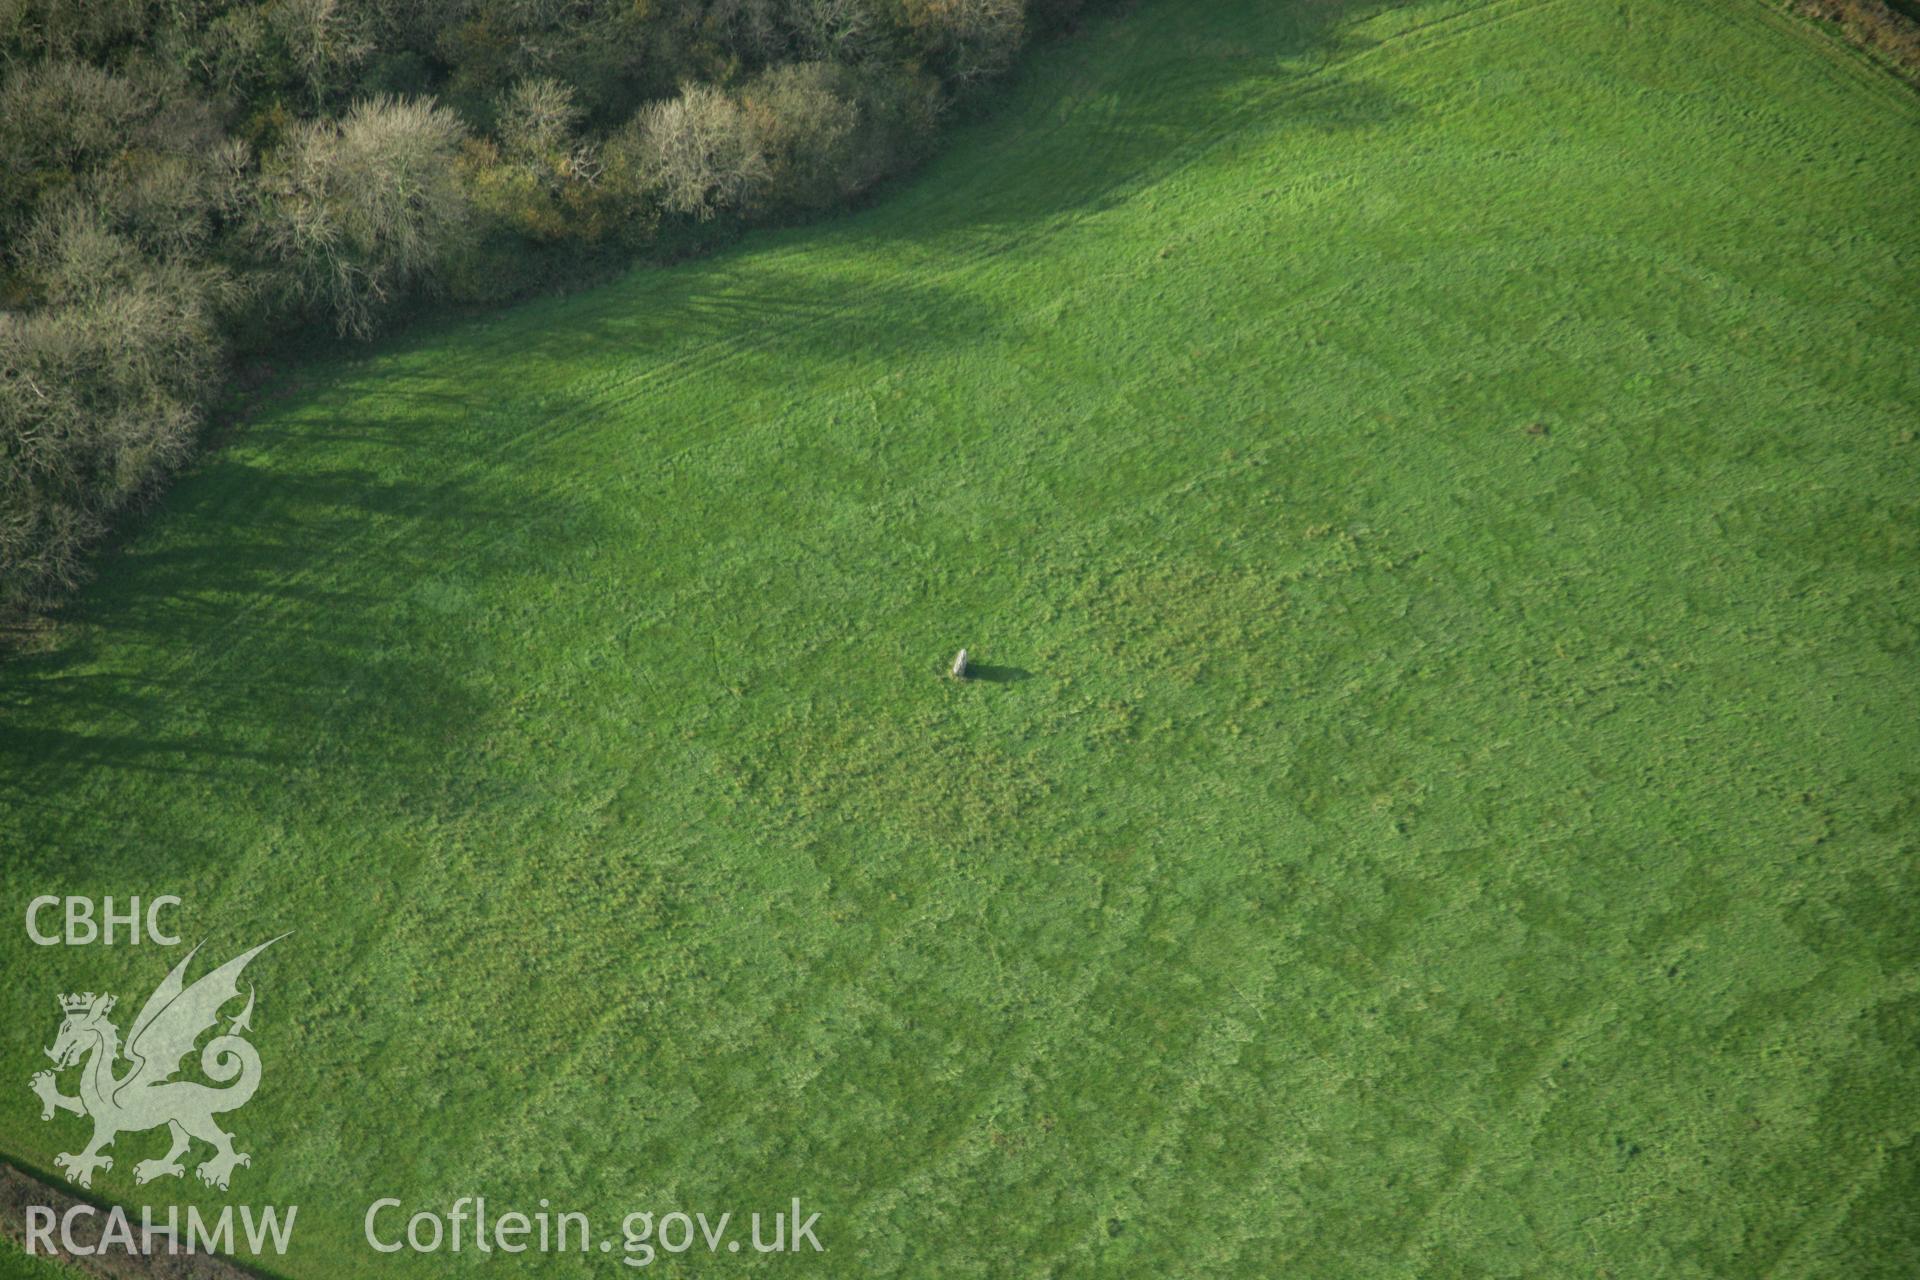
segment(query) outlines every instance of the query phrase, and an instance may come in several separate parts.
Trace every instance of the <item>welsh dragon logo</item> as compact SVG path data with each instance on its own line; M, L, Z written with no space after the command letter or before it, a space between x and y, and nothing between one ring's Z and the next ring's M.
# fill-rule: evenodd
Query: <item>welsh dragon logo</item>
M214 1147L214 1153L195 1170L201 1182L226 1190L235 1166L250 1165L250 1156L235 1150L231 1136L216 1123L215 1116L239 1109L253 1097L262 1075L258 1052L242 1035L250 1030L255 998L250 987L244 1009L200 1053L200 1071L224 1088L174 1078L204 1032L216 1027L221 1009L239 996L238 979L248 963L279 938L253 948L188 985L184 975L199 947L184 958L150 995L133 1024L123 1050L118 1028L109 1019L116 997L88 992L59 998L64 1018L54 1045L46 1051L56 1069L35 1074L30 1085L43 1102L43 1121L62 1110L94 1119L94 1135L82 1152L57 1154L54 1164L79 1187L89 1187L95 1170L111 1170L112 1158L101 1153L118 1135L167 1126L172 1144L164 1158L141 1160L134 1168L136 1183L185 1174L181 1160L195 1138ZM77 1098L60 1094L56 1073L82 1062ZM116 1075L116 1065L123 1056L130 1066Z

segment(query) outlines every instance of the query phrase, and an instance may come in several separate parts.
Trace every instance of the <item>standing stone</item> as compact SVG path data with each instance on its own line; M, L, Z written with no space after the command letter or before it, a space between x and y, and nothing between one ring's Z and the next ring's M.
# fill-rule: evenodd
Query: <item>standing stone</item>
M954 679L965 679L968 671L968 652L963 647L956 656L952 664L951 673Z

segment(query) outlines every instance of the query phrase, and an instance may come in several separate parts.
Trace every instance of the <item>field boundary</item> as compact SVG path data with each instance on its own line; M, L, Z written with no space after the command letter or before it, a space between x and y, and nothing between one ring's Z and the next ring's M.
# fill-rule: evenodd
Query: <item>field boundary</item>
M1876 91L1891 103L1898 103L1911 114L1920 104L1920 82L1888 58L1849 40L1841 32L1823 27L1814 17L1789 7L1789 0L1749 0L1748 9L1766 25L1813 49L1819 50L1831 66L1847 69L1862 86Z
M269 1273L252 1270L226 1258L208 1254L151 1256L118 1252L81 1258L57 1249L53 1255L35 1254L72 1270L74 1274L101 1277L107 1280L260 1280ZM50 1206L62 1215L78 1204L104 1208L103 1202L82 1199L25 1171L10 1161L0 1161L0 1234L26 1249L26 1219L29 1206ZM103 1229L97 1214L74 1228L75 1237L90 1245L97 1245Z

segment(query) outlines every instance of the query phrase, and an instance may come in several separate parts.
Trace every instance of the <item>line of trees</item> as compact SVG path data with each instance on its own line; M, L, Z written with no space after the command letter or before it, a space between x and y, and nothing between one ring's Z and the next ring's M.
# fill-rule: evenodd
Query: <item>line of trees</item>
M667 239L682 247L743 221L787 218L844 204L921 158L949 106L1005 69L1034 33L1070 24L1082 0L0 0L0 613L33 609L72 589L89 546L187 457L237 344L317 323L354 338L372 335L407 301L432 292L468 302L500 301L572 258L643 252Z
M1806 17L1826 25L1913 84L1920 85L1920 0L1843 0L1790 0L1790 7Z

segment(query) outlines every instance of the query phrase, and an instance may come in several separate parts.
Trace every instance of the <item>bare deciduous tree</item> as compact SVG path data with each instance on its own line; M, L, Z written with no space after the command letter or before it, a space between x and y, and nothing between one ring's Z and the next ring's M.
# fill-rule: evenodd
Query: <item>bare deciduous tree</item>
M790 0L788 18L805 53L811 58L846 63L857 62L869 55L882 39L884 30L872 0Z
M502 104L495 130L506 156L524 162L547 162L551 156L570 150L573 131L580 120L581 113L568 86L548 77L530 77L517 81Z
M1020 48L1025 35L1026 0L904 0L908 20L925 43L946 61L950 76L965 84L1003 71Z
M860 111L843 86L843 69L824 63L802 63L778 67L759 78L744 91L742 104L767 167L767 180L756 194L761 205L822 208L849 193L856 167L850 150L860 123Z
M23 251L42 284L43 305L28 314L0 313L0 606L19 606L76 583L82 549L104 531L111 516L150 487L188 454L202 401L216 378L221 344L215 313L221 282L208 272L146 261L135 247L82 209L39 227Z
M321 102L344 81L346 75L370 53L372 46L359 29L358 13L334 0L282 0L265 10L268 26L283 43L314 102Z
M634 150L644 184L656 191L666 209L705 221L719 211L745 205L765 179L768 168L745 114L727 95L712 86L689 83L678 97L645 106L630 126L636 133Z
M126 147L131 129L153 108L150 96L127 78L82 62L61 61L29 66L7 76L0 90L0 220L28 214L37 195L73 185L108 162Z
M464 131L454 114L427 101L380 98L359 103L338 125L318 120L301 126L274 155L262 176L260 202L249 229L255 249L281 270L290 289L304 301L330 309L340 333L365 335L374 329L378 312L413 284L431 281L469 226L469 201L455 174L455 156Z

